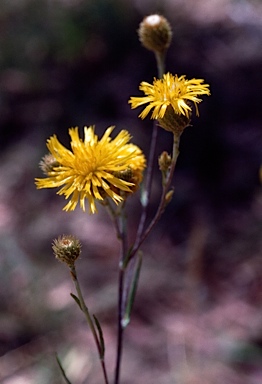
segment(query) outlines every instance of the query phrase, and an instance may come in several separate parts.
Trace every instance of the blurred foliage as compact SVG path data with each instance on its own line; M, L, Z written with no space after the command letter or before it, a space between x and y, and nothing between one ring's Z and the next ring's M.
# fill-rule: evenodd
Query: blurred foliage
M105 0L73 2L37 0L30 0L28 1L13 2L3 1L1 4L1 12L0 16L1 20L1 66L3 69L11 67L30 70L47 60L55 62L60 62L67 61L72 62L81 56L88 55L88 45L94 36L100 37L105 43L111 45L113 42L117 48L121 42L121 47L125 48L123 41L129 24L130 14L127 9L128 5L121 1Z

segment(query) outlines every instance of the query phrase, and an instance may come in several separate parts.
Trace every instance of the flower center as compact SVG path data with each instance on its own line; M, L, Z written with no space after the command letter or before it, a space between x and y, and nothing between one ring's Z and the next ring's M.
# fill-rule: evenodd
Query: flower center
M74 169L76 170L79 175L86 176L90 174L91 173L93 173L98 170L97 169L98 167L97 160L93 155L92 157L88 159L78 158L75 159Z

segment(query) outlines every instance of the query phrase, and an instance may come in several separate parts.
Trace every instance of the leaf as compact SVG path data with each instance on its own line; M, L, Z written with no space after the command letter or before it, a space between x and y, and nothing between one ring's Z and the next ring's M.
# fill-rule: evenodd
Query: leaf
M98 331L99 339L99 344L101 349L100 350L100 358L104 359L105 349L105 345L104 341L103 332L100 324L96 316L94 314L93 317Z
M128 325L130 321L130 317L135 298L136 293L138 285L139 277L142 264L142 254L141 250L138 254L138 260L131 285L131 289L130 289L127 301L126 309L125 310L125 314L122 321L122 325L124 328Z
M75 295L72 293L70 293L71 296L75 301L78 305L81 310L82 310L81 304L79 298Z
M67 384L71 384L71 383L67 377L61 363L59 358L57 354L55 354L56 358L56 360L60 369L62 375L64 379Z

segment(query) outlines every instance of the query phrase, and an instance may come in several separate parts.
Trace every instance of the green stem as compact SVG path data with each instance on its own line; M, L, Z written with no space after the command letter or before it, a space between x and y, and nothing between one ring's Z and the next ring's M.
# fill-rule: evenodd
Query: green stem
M90 317L89 311L85 303L80 286L77 276L75 266L71 266L70 269L72 279L75 285L81 309L85 315L86 319L94 338L98 352L104 377L105 384L109 383L106 370L104 358L104 354L102 346L100 344L98 336L91 316Z

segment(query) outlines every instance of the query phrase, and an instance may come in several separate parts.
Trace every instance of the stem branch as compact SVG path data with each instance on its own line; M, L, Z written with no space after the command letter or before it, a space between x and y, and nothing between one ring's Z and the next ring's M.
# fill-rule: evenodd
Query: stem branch
M143 233L137 240L129 256L129 261L133 258L140 247L151 231L155 226L160 218L165 209L166 205L166 195L169 190L172 180L177 160L179 153L179 137L175 135L174 134L173 149L172 158L170 170L164 187L163 188L159 206L155 215L151 222Z

